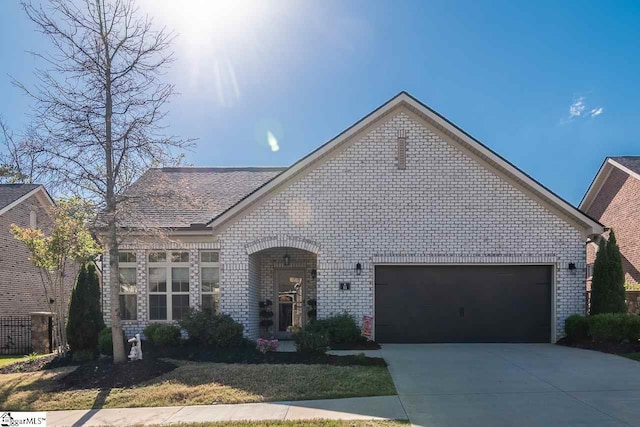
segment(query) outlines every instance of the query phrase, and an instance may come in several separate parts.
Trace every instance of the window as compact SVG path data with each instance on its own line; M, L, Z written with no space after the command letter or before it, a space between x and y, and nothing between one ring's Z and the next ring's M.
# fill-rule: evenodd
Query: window
M219 253L211 251L204 251L200 253L200 267L201 289L201 308L204 310L210 310L217 313L219 309L220 294L219 283Z
M149 263L148 274L149 298L149 320L181 320L190 306L189 289L190 276L189 269L189 251L173 251L171 252L150 252L148 256Z
M594 264L587 264L587 278L591 278L593 275L593 270Z
M120 287L119 296L120 311L122 320L137 320L137 282L136 257L134 252L119 252L119 283Z

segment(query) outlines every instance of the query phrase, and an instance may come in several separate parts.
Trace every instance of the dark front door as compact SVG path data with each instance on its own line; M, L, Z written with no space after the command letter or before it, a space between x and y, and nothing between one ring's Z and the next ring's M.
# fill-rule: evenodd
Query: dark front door
M275 327L276 333L279 338L290 338L292 332L303 327L304 315L305 281L304 282L305 272L303 269L281 269L275 271L275 289L276 293L275 298Z
M375 335L378 342L398 343L443 342L549 342L551 331L551 267L530 265L520 266L490 266L469 265L465 266L376 266Z

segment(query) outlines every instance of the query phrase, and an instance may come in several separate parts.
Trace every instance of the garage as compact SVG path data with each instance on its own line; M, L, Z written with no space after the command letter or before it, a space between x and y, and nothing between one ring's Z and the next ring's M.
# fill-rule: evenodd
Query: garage
M516 342L551 342L551 314L552 266L546 265L380 265L375 267L375 340L382 343L395 343Z

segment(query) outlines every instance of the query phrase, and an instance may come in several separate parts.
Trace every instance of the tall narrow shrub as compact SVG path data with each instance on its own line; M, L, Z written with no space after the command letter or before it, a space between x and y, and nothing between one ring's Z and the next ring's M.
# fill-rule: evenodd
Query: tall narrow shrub
M68 321L66 327L68 342L73 354L75 360L83 360L91 358L96 351L98 344L98 337L100 330L104 328L104 323L100 311L99 290L98 279L94 265L87 267L83 265L78 276L76 285L73 289L69 309Z
M625 301L624 275L621 258L614 231L611 230L609 240L601 239L594 264L594 269L592 281L592 288L590 314L611 313L625 313L627 309Z

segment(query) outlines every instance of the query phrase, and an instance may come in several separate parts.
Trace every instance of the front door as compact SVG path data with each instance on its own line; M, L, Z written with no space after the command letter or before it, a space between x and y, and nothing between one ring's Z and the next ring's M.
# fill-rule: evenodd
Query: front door
M278 338L290 338L292 333L303 327L305 306L304 302L305 294L305 271L302 269L278 269L275 275L275 299L276 303L275 312L275 324L276 334Z

